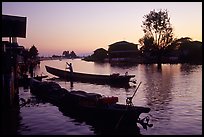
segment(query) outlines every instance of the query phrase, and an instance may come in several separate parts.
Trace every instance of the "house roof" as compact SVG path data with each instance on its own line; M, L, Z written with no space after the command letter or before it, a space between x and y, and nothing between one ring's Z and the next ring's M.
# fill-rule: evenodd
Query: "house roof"
M126 41L118 41L120 42L116 42L110 45L109 46L108 52L109 51L126 51L129 50L127 51L134 50L138 50L138 44L131 43Z

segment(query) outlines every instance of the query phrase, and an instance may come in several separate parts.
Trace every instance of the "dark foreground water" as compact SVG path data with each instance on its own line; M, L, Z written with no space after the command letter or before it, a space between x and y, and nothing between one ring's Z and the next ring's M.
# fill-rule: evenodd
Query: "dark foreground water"
M124 131L114 131L111 129L107 129L104 127L99 127L93 123L95 122L90 123L85 120L78 119L78 118L65 113L57 107L47 102L43 102L30 93L29 89L19 88L19 97L28 100L28 98L31 102L24 106L20 107L19 118L17 130L18 134L27 135L84 135L107 134L115 133L118 134L131 134L154 135L202 135L202 65L174 64L175 65L163 64L160 70L157 69L157 65L144 65L140 64L136 65L132 64L115 64L86 62L79 59L74 60L53 60L41 61L41 64L35 69L35 75L39 74L48 75L50 79L54 76L45 71L45 65L52 66L58 68L65 69L65 62L72 62L73 64L74 71L102 74L118 73L125 74L126 70L130 74L134 74L138 84L140 81L142 83L133 100L134 105L150 107L151 109L150 113L141 115L141 117L150 116L150 121L154 126L145 130L138 123L139 131L137 127L130 129L124 129ZM89 92L94 92L103 94L109 96L119 96L119 103L125 104L125 100L127 96L131 96L134 92L135 88L133 83L130 83L131 87L127 89L123 88L111 87L108 85L99 85L84 83L74 83L72 89L69 82L54 80L68 90L83 90Z

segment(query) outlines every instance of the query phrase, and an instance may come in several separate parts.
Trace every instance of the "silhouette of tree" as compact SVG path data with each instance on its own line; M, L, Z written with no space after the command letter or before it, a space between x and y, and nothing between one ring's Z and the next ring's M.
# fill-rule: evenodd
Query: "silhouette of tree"
M152 10L149 14L143 16L144 19L145 20L141 22L144 23L142 25L143 31L145 34L143 38L139 39L139 42L143 44L141 50L142 48L143 52L149 52L151 56L154 56L154 59L155 57L158 64L159 69L161 65L161 57L165 50L165 48L169 46L173 40L173 28L171 27L170 18L168 15L168 11L167 10L163 10L162 12L161 8L159 11Z
M145 20L141 23L143 23L142 27L146 37L148 36L150 38L154 40L154 45L155 43L158 49L163 48L164 48L170 44L172 42L173 38L173 29L170 22L170 17L168 16L168 12L167 10L161 11L163 10L159 10L157 13L154 9L153 11L149 11L151 12L143 17Z
M96 49L94 52L93 57L97 60L102 61L106 58L108 57L107 52L108 51L102 48L98 48L100 49Z
M22 52L23 59L26 64L27 61L29 57L30 59L29 50L29 49L23 49Z
M173 41L171 46L176 48L179 52L180 53L179 58L180 58L182 62L198 63L202 62L202 42L198 41L191 41L193 40L189 37L183 37L179 39L177 39Z
M76 58L77 56L74 51L71 51L70 56L72 58Z
M62 55L66 57L67 58L76 58L77 56L74 51L69 52L68 49L67 51L63 51Z
M95 50L93 54L88 56L84 58L84 60L89 61L104 61L104 59L108 57L108 51L102 48L99 48Z
M62 55L64 55L66 57L70 57L69 51L63 51Z
M157 49L156 44L154 42L154 38L152 37L147 36L149 35L145 35L143 38L139 39L139 42L142 47L141 46L140 51L142 51L142 53L150 53L153 57L155 53L155 52Z
M33 45L29 50L29 52L30 58L35 59L39 53L38 52L37 48Z

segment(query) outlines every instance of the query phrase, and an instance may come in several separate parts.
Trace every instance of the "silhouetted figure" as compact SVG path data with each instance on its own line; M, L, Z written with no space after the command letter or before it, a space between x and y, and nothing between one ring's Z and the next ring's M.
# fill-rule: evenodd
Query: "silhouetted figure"
M70 71L70 77L71 87L73 87L73 72L72 63L67 63L66 61L67 66L67 70L68 68Z
M67 69L71 70L70 71L72 75L73 73L72 63L68 63L66 62L68 66L67 65Z

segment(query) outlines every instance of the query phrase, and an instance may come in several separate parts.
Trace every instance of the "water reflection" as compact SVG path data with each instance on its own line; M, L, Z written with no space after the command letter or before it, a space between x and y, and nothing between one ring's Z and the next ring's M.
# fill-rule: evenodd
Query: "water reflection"
M72 135L76 135L85 134L90 135L94 134L88 129L88 126L82 123L76 122L68 117L63 117L62 113L59 110L57 106L46 101L31 94L29 88L29 92L24 92L21 87L21 91L20 93L21 97L20 100L24 100L25 101L20 101L21 107L21 115L22 119L18 122L20 122L20 126L18 130L19 134L24 135L65 135L67 134ZM28 102L26 103L24 105L24 102Z
M202 65L172 64L174 65L166 64L162 64L162 68L158 71L157 64L147 65L142 64L125 66L121 65L116 65L104 63L103 64L90 62L86 62L78 60L64 60L60 61L43 61L41 64L38 75L42 73L50 78L54 76L48 73L47 73L44 66L45 64L51 66L64 69L66 61L72 62L74 69L75 70L80 72L108 74L117 72L118 73L123 74L127 71L131 74L135 75L137 82L142 82L142 83L132 102L136 105L146 106L152 108L149 114L151 122L155 125L147 130L140 129L140 133L146 135L156 135L167 134L171 135L180 134L194 134L202 134ZM52 106L48 106L43 108L42 107L42 112L46 111L45 115L53 115L60 118L58 119L53 118L52 123L58 123L58 126L63 134L69 134L75 132L75 134L109 134L110 130L101 128L101 125L94 125L94 123L79 120L80 118L75 118L80 121L70 120L71 114L60 110L60 115L56 110L52 111ZM74 82L72 89L69 82L61 81L56 81L62 86L69 90L83 90L89 92L94 92L109 96L118 96L120 103L124 104L127 96L132 96L135 89L133 86L127 89L123 88L111 87L107 85L99 85L86 83ZM36 118L35 115L30 115L30 111L24 111L24 115L28 115L36 121L43 121L44 118L40 117ZM49 121L47 123L47 133L55 134L55 126L51 127ZM31 122L27 119L27 123L33 126L40 125L36 122ZM138 132L134 131L125 131L136 135ZM32 129L33 133L38 134L39 132ZM31 112L35 114L40 112L34 111ZM75 124L72 126L70 125L70 121ZM64 117L63 118L61 112Z
M190 73L195 71L195 70L199 68L200 65L194 65L184 64L180 64L180 70L181 72L185 72L186 74L190 74Z
M19 101L19 97L20 96L16 95L14 105L8 109L6 108L1 110L1 128L0 126L1 134L4 135L19 135L20 133L18 132L20 127L21 127L20 122L22 118L20 115L20 108Z
M110 65L111 67L116 68L127 68L134 67L138 66L138 64L129 62L111 62Z
M115 126L104 123L105 122L99 119L93 119L93 118L89 116L85 116L75 112L67 109L63 109L62 107L59 107L59 109L63 114L64 115L69 117L75 119L75 122L83 123L85 122L86 124L91 126L90 129L90 130L94 132L94 134L99 135L131 135L140 135L140 131L139 127L136 126L138 125L128 127L124 127L124 126L119 128L115 128Z
M37 121L39 121L38 119L41 119L40 122L44 121L44 115L48 114L46 112L51 110L45 110L44 111L45 114L41 114L41 112L40 111L43 111L43 107L45 108L50 106L47 104L50 103L58 108L59 111L62 112L63 115L70 119L71 119L72 123L76 125L77 126L86 125L94 134L99 135L123 135L121 134L128 135L140 135L140 131L139 127L136 126L138 125L127 127L123 127L115 128L115 126L110 124L108 125L102 120L93 118L94 116L89 117L91 116L82 115L76 111L72 110L73 109L68 109L57 104L54 103L56 102L50 102L43 99L39 97L31 95L30 97L25 98L25 100L30 100L27 104L22 106L25 110L26 107L30 107L34 109L34 110L41 109L37 113L38 117ZM28 134L29 129L30 130L32 130L30 134L36 134L36 132L33 132L34 130L32 126L28 126L21 122L22 123L20 131L21 133ZM52 128L49 123L46 123L43 128L45 129ZM47 132L42 131L44 132L42 133L47 135L49 134L48 130ZM54 120L57 118L53 118L53 122L58 122ZM68 125L63 125L61 128L65 128L66 127L62 127ZM40 130L38 128L38 135ZM76 130L76 131L79 135L78 130ZM50 133L53 134L55 134L55 132ZM52 109L51 112L54 112ZM31 119L33 119L32 116ZM38 126L41 127L41 125ZM32 114L35 115L37 114ZM37 125L32 125L35 126Z
M173 85L172 84L172 71L164 67L166 66L163 66L162 71L157 71L157 69L153 68L156 66L152 65L150 66L144 66L146 67L144 73L144 75L146 79L146 92L147 101L148 105L152 107L155 110L160 110L162 106L163 107L167 107L170 101L172 100L171 89ZM148 68L151 67L151 69ZM152 71L149 71L150 70Z
M145 81L145 95L147 100L147 104L151 109L151 119L153 122L154 123L158 121L170 121L171 119L170 114L171 116L172 110L172 109L170 105L169 105L172 100L172 95L171 90L173 85L172 82L172 76L173 70L170 69L172 68L167 67L164 65L163 64L162 69L158 70L156 65L145 65L144 68L144 77L147 78L143 81Z

